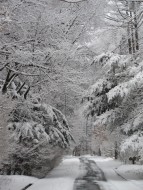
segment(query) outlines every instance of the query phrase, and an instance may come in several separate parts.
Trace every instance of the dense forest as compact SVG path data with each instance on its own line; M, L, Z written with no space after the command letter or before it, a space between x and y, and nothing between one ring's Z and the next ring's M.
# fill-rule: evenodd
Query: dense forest
M39 177L43 177L62 160L63 155L73 154L78 156L84 154L93 154L114 157L127 163L131 161L133 163L138 159L142 164L143 156L143 97L143 64L142 59L143 47L142 28L143 18L143 5L142 1L127 0L14 0L1 0L0 3L0 173L11 175L29 175Z

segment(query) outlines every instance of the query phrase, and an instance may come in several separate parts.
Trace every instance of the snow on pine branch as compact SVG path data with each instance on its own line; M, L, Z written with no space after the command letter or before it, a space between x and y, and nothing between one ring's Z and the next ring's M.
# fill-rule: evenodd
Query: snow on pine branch
M109 90L115 86L116 86L116 85L115 81L111 81L106 79L99 79L97 82L90 87L86 95L85 96L85 97L98 96L109 91Z
M133 65L133 63L131 63L131 57L129 56L120 55L116 54L106 54L104 53L96 57L96 62L103 63L104 61L104 67L107 66L109 67L111 72L111 70L113 71L114 69L114 74L116 74L115 70L119 68L118 72L119 72L123 71L126 67L126 77L130 79L126 81L118 84L117 86L113 86L113 84L105 79L100 79L93 85L91 87L88 92L89 95L95 94L93 95L96 96L100 94L104 91L104 88L109 89L107 92L108 102L113 100L115 98L119 97L123 98L127 96L130 92L132 90L136 87L142 84L143 82L143 76L142 69L143 65L142 61L138 66Z
M16 107L14 111L12 112L10 122L8 126L8 129L12 131L12 137L19 143L29 143L33 142L34 143L38 143L43 140L48 142L51 144L65 148L69 145L71 140L73 140L73 139L70 133L69 127L67 121L65 117L60 111L53 107L49 105L40 103L36 104L31 103L27 101L28 102L19 103Z
M107 53L103 53L95 57L94 58L94 62L91 64L96 63L103 64L107 62L110 58L112 55L113 54Z
M138 155L142 155L142 150L143 138L143 134L142 132L138 132L129 137L122 143L121 148L121 153L127 153L127 152L131 154L129 155L136 156L138 153Z
M12 136L16 142L23 141L26 139L32 140L34 143L38 143L41 140L47 140L48 143L50 141L50 137L49 136L45 131L44 127L40 124L32 122L23 122L25 123L17 122L13 122L15 123L11 123L7 126L9 130L12 130L13 132Z
M67 3L77 3L86 1L88 0L59 0Z
M108 101L110 101L114 99L115 98L119 97L123 98L128 95L131 91L132 90L136 87L138 87L143 84L143 72L141 71L130 80L126 82L120 84L112 89L107 93Z
M142 131L143 129L143 117L142 119L143 109L142 104L140 104L138 108L137 106L136 109L131 111L130 113L128 117L129 117L127 122L124 123L121 127L121 128L124 134L125 133L127 135L129 135L137 131Z
M118 77L115 73L109 74L109 73L105 76L97 81L96 83L92 85L84 96L83 100L88 100L85 104L84 109L85 107L84 112L87 116L91 115L92 116L96 115L96 119L95 126L98 122L101 123L114 123L116 116L118 119L118 116L122 118L122 116L118 113L114 112L111 111L111 115L109 114L110 110L115 110L115 109L121 105L122 101L130 95L131 91L133 91L137 86L138 88L142 85L143 81L143 74L141 68L142 68L142 64L140 64L133 69L134 71L134 75L130 74L130 70L136 65L131 62L129 66L130 59L131 61L130 56L114 55L107 56L107 54L103 54L98 56L98 61L104 61L106 58L106 65L117 64L118 64L122 61L122 66L126 66L125 69L125 73L128 75L123 76L123 78L119 80L118 81L119 74ZM121 72L121 68L117 71L123 73L124 71ZM103 114L104 118L103 120L102 116ZM140 72L135 72L138 71Z
M94 60L92 64L97 64L101 65L104 70L106 70L107 73L114 72L114 73L123 71L130 63L131 61L131 56L122 55L111 53L103 53L99 55L95 57L94 56Z
M96 116L96 120L93 125L95 126L104 125L110 125L114 123L117 118L118 115L119 117L120 112L121 111L117 109L113 110L114 109L107 111L101 115L100 116Z

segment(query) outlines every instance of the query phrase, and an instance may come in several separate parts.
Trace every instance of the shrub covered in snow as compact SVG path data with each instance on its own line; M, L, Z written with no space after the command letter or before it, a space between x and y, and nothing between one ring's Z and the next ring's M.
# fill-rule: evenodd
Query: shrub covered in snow
M3 162L3 166L2 171L3 174L17 174L32 175L40 177L44 176L50 169L54 167L56 163L60 160L64 150L65 149L70 146L70 141L74 139L71 137L69 126L67 121L64 115L60 111L53 107L49 105L35 101L34 103L29 99L28 101L19 99L19 101L16 105L12 110L9 119L7 128L10 132L10 145L7 160Z
M0 96L0 164L1 166L1 161L7 156L8 150L8 133L6 128L7 124L7 121L9 117L9 114L13 109L15 105L15 102L10 100L11 99L7 99L5 96L1 95Z
M71 139L72 139L67 121L65 117L60 111L53 107L49 105L40 103L35 104L30 102L31 101L23 101L25 102L18 103L14 110L13 110L11 114L12 116L10 120L9 121L8 129L12 131L12 135L15 140L19 143L28 143L30 142L39 143L39 141L45 140L50 143L55 145L59 145L60 147L65 148L70 145L69 144Z

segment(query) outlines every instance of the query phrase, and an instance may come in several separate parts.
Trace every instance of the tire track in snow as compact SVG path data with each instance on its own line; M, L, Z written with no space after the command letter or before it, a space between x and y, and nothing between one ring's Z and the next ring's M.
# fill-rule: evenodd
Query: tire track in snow
M79 177L75 180L74 190L100 190L100 186L98 185L97 181L106 181L104 174L101 170L96 164L95 162L91 160L87 160L87 159L83 157L83 158L80 159L81 163L81 168L84 168L85 166L86 171L87 171L85 176Z

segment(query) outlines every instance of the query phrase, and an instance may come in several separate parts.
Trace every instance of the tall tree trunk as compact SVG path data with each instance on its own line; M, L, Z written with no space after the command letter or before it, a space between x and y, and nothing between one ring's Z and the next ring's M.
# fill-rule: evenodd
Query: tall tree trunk
M27 99L27 96L30 90L30 88L29 86L24 95L24 99Z
M127 30L128 40L128 46L129 54L132 54L132 44L131 35L131 31L130 22L128 22ZM128 17L129 19L130 17L129 10L129 6L127 1L126 3L126 14Z
M2 88L2 92L4 95L7 91L7 89L8 87L15 78L15 77L19 76L18 75L14 73L14 74L11 75L11 71L9 69L7 75L7 76L5 80L5 82Z
M138 28L137 16L136 11L136 4L137 3L133 2L133 9L134 17L134 21L135 35L135 39L136 49L138 52L139 48L139 41Z
M136 52L135 45L135 40L134 27L133 18L134 20L132 11L128 12L130 13L130 24L131 30L132 44L132 52L135 53Z
M131 40L130 35L131 37L130 27L128 23L127 34L128 32L128 44L129 54L132 54L132 47Z

